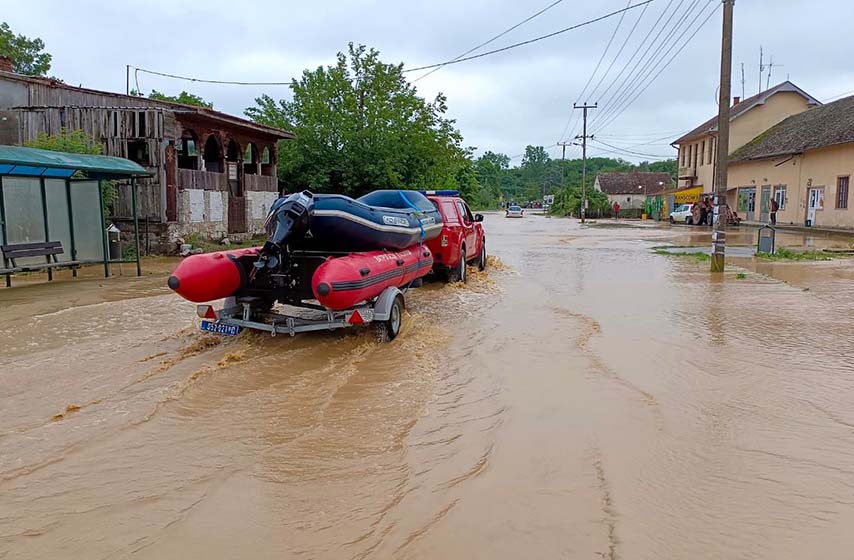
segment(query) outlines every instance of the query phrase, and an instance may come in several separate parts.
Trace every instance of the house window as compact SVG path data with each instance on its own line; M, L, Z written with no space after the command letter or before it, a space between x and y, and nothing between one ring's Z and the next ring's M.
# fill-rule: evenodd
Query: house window
M127 158L137 163L142 166L150 166L150 161L147 141L137 140L127 142Z
M704 165L705 164L705 160L704 160L706 152L706 140L702 141L702 146L700 154L700 165Z
M710 139L709 142L708 161L711 165L714 161L714 139Z
M786 185L778 185L774 187L774 194L773 199L777 202L779 211L785 210L786 202Z
M836 202L836 209L848 209L849 178L848 175L843 177L838 177L837 181Z
M146 137L146 112L142 111L137 113L137 120L138 124L137 129L137 137Z

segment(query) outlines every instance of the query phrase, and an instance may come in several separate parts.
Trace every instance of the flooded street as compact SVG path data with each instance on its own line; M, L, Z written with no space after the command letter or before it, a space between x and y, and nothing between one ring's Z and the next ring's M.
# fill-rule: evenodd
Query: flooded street
M164 288L170 261L149 263L155 275L29 284L0 293L0 558L629 558L850 558L854 538L854 393L854 265L850 259L808 264L734 260L724 277L711 277L707 264L653 253L655 245L709 243L708 234L684 228L581 226L574 221L530 216L517 221L490 214L485 223L489 252L500 259L486 275L473 273L466 287L433 283L407 294L408 314L399 339L383 345L367 330L274 337L245 333L231 340L199 333L194 306Z

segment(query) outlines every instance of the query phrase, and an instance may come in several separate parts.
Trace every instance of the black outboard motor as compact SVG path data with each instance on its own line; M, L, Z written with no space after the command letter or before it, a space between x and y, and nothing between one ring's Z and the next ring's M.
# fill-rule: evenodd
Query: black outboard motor
M303 191L276 200L271 207L265 225L268 237L254 265L256 269L276 269L281 263L282 253L287 246L289 241L295 237L304 235L309 229L310 213L314 203L313 194L308 191Z

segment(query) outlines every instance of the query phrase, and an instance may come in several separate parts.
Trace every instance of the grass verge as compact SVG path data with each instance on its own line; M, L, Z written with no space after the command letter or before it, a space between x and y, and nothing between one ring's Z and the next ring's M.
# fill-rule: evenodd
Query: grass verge
M772 261L823 261L832 260L832 256L824 252L820 251L810 250L801 252L797 251L793 251L784 247L780 247L772 254L759 252L756 255L758 259Z
M663 248L654 249L655 254L673 257L689 258L699 262L707 262L711 260L711 256L703 252L670 251Z

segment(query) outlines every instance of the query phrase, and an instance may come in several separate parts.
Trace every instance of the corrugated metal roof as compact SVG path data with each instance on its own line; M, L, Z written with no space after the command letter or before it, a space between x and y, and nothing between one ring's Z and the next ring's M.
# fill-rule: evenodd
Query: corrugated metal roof
M98 155L78 154L15 146L9 146L1 145L0 150L0 174L55 177L70 176L75 171L83 171L105 177L113 178L134 177L145 177L153 175L133 161L117 157Z

